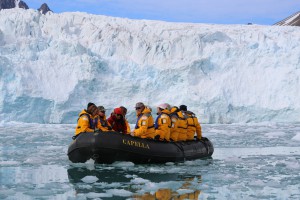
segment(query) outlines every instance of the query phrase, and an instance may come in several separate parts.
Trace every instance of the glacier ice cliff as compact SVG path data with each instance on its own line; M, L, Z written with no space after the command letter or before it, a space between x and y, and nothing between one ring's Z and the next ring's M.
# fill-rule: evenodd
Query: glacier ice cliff
M77 12L60 14L50 13L44 15L32 9L25 10L17 9L0 10L0 123L14 121L44 123L76 123L78 113L90 101L106 107L111 111L115 107L123 105L129 109L129 121L134 124L135 113L133 108L136 102L142 101L153 107L165 101L173 105L187 104L188 108L196 113L202 123L284 122L300 122L300 27L295 27L197 24L183 23L171 23L156 21L123 19Z

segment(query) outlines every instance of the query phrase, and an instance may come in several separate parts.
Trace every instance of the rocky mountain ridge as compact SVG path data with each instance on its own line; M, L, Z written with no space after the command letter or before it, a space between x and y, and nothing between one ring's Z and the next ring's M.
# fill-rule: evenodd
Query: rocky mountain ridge
M25 9L29 9L28 5L23 1L7 0L0 0L0 10L5 9L11 9L17 7ZM38 10L43 14L45 14L50 11L51 13L52 11L48 6L46 3L42 4L41 6ZM15 4L17 3L18 5Z
M283 26L300 26L300 11L296 13L295 13L292 15L274 24L274 25Z

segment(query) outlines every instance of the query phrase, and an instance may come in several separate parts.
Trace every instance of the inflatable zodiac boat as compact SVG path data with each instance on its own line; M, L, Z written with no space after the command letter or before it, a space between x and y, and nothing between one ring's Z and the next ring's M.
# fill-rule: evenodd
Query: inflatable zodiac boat
M211 157L214 151L213 144L206 138L197 141L177 142L165 142L148 139L143 139L111 131L109 132L82 133L77 136L70 145L68 149L68 154L69 160L75 163L83 163L90 159L95 160L95 163L112 163L116 161L129 161L135 163L155 163L178 162L182 162L186 160L193 160L195 159Z

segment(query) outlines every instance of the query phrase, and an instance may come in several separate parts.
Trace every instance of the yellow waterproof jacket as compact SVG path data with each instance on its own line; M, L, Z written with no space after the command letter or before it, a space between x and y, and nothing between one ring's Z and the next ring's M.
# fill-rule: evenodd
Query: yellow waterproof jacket
M75 133L75 135L78 135L79 133L86 132L95 132L93 131L97 128L98 130L100 127L98 121L98 116L92 117L85 109L80 112L76 128ZM91 127L94 126L96 127Z
M178 116L176 112L176 108L172 108L170 112L171 127L170 130L170 138L172 141L176 141L178 140L178 136L179 132L177 128L178 124L177 122L178 120Z
M107 120L105 115L102 119L99 115L99 121L98 123L100 124L99 128L100 130L105 132L106 131L111 131L112 129L111 125Z
M199 123L197 118L193 112L188 111L184 114L186 114L188 124L187 133L187 140L194 140L194 136L196 132L197 134L197 138L200 139L202 138L202 134L201 127Z
M155 135L159 135L161 137L158 139L162 140L166 139L164 140L170 141L170 136L171 120L169 116L170 113L171 112L166 109L164 109L160 115L156 118L155 125Z
M178 117L177 124L178 136L177 141L186 141L187 137L187 121L185 117L182 112L183 111L178 111L180 112L177 112Z
M154 125L154 121L152 116L151 113L150 109L146 107L143 111L139 116L137 116L138 118L134 132L134 136L142 138L149 138L153 139L155 135Z

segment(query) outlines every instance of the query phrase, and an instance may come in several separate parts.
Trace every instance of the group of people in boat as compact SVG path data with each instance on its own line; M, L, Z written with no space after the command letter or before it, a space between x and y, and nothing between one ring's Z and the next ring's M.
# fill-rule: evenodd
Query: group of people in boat
M193 112L187 110L187 106L185 105L171 107L168 103L164 103L157 106L157 116L155 120L152 116L152 109L141 102L137 102L135 107L137 118L135 129L131 131L130 126L126 118L127 110L123 105L114 109L109 118L107 119L105 114L106 110L103 106L97 106L93 103L88 103L87 108L82 110L79 116L75 132L75 137L84 132L107 131L114 131L129 135L136 137L152 139L169 142L172 141L176 142L179 141L200 140L202 136L201 126L196 116Z

